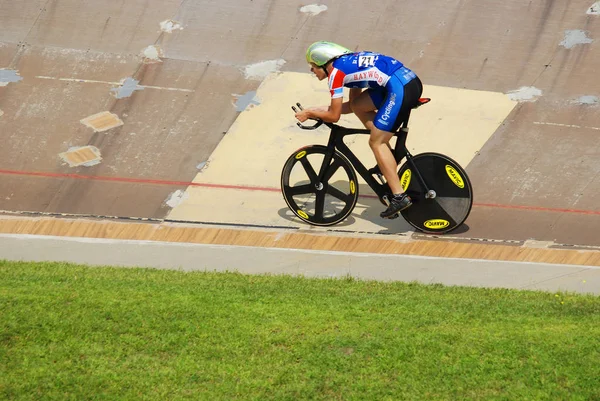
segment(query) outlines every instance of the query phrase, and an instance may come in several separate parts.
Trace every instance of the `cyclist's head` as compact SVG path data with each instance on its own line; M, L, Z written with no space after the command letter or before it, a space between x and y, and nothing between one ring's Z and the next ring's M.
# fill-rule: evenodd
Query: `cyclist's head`
M306 59L309 64L312 63L319 67L324 67L329 62L343 55L343 54L352 53L352 51L344 47L334 43L325 41L318 41L309 46L306 52Z

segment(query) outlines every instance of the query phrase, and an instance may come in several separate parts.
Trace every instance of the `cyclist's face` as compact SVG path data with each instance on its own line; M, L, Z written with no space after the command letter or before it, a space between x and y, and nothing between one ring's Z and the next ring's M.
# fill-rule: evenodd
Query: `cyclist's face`
M310 63L310 67L311 72L313 72L319 80L322 80L326 78L328 76L327 75L323 69L324 68L319 67L315 64L314 63Z

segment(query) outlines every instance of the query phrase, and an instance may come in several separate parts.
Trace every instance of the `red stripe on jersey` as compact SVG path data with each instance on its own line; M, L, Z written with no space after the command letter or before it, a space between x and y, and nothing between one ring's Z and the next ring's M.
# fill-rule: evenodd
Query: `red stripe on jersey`
M343 88L344 84L344 79L346 74L336 68L333 68L332 72L330 73L329 80L329 87L331 95L332 96L333 96L336 89L338 89Z

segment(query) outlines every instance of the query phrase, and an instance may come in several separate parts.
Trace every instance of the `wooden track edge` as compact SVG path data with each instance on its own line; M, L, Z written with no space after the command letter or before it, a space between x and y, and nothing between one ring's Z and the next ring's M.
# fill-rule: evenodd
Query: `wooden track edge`
M390 235L326 231L300 230L289 228L222 226L207 224L194 224L164 221L129 221L83 218L29 217L4 215L0 215L0 233L5 234L90 238L122 240L154 241L273 248L280 248L340 252L347 252L471 259L595 266L600 266L600 250L593 247L585 247L575 249L550 243L510 241L500 241L454 237L432 237L416 234L402 234Z

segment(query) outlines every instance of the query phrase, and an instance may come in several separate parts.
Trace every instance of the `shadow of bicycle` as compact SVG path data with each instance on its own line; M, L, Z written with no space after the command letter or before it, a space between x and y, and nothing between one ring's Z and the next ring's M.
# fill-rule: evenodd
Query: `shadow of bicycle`
M407 223L401 216L395 219L384 219L380 217L379 213L386 208L371 191L367 191L368 187L362 184L359 188L359 195L364 190L365 194L360 196L351 214L344 220L332 226L326 226L325 229L341 230L348 231L391 234L398 233L405 233L408 231L414 231L414 228ZM297 224L300 227L312 227L311 225L301 220L294 215L289 208L285 207L278 211L279 216L283 219ZM303 202L303 210L309 211L314 208L314 198ZM339 209L344 206L333 202L330 207Z

